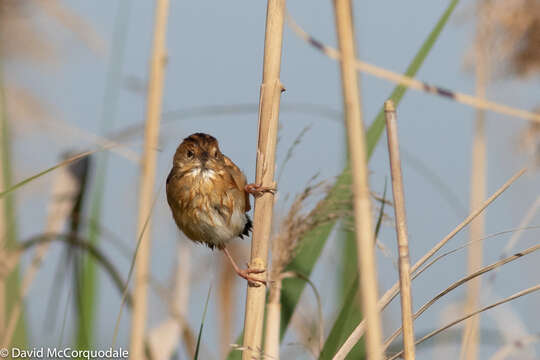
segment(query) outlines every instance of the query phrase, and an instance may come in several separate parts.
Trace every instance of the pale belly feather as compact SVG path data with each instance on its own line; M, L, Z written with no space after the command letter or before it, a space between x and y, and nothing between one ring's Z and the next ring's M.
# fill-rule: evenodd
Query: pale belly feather
M191 187L190 191L193 196L183 202L183 213L180 219L176 219L184 233L190 238L195 241L207 243L211 247L215 246L221 248L225 246L227 242L238 236L243 230L247 221L243 201L234 201L233 192L238 190L234 189L230 189L226 191L216 192L214 182L218 176L215 172L210 170L204 171L197 169L185 175L191 177Z

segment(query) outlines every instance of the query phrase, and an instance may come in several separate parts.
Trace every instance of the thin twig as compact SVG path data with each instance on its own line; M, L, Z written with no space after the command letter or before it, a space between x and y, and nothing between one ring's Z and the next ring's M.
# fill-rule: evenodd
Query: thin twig
M491 234L480 239L476 239L468 242L456 248L443 253L436 257L416 271L412 277L413 281L415 279L422 273L437 262L443 258L464 249L477 242L482 241L502 235L519 231L535 229L539 229L540 226L529 226L531 227L520 228L516 228L495 233ZM499 258L503 259L510 255L508 254Z
M420 339L416 341L416 345L417 345L444 331L453 326L478 314L485 311L531 293L540 290L540 284L536 285L516 293L504 299L492 304L479 309L453 321L446 325L440 328L429 333ZM399 358L403 354L403 350L388 359L389 360L393 360Z
M392 100L385 101L385 107L387 138L389 153L393 191L395 218L399 264L399 276L403 332L403 338L404 358L407 360L415 360L414 329L413 323L409 251L407 227L403 183L400 157L397 125L395 108Z
M498 268L508 263L518 259L524 256L532 253L540 249L540 244L538 244L511 256L484 267L470 274L455 282L444 290L439 293L432 299L422 306L414 315L415 320L437 301L458 287L464 284L474 280L480 276L488 272ZM397 330L385 341L384 348L387 349L390 345L399 335L402 332L402 328Z
M468 217L457 226L444 238L440 241L418 261L412 266L411 271L412 275L432 256L451 239L471 222L479 214L506 190L520 177L526 172L525 168L516 173L475 211L471 213ZM333 358L335 360L340 360L345 359L346 356L363 335L365 331L366 321L362 320L349 336L342 346ZM378 303L379 309L381 311L386 307L399 292L399 283L395 283L380 299Z
M399 74L383 68L356 59L354 66L357 70L415 90L425 92L444 97L469 106L494 112L514 117L521 118L535 122L540 124L540 114L505 105L490 101L466 94L431 85L407 76ZM287 22L296 35L321 52L332 59L339 60L342 56L337 50L324 44L310 35L295 22L289 14L287 14Z
M528 224L531 222L540 206L540 194L534 202L527 211L526 215L524 217L518 226L518 230L510 239L503 249L502 256L507 255L519 240L524 230L528 228Z

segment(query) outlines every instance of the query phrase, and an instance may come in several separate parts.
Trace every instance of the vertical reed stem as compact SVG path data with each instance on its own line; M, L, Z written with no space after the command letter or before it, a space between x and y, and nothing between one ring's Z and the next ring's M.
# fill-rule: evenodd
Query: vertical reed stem
M403 339L404 356L405 360L415 360L415 347L412 306L410 268L409 249L404 194L400 157L396 114L394 104L391 100L385 101L386 128L391 171L397 239L399 262L399 270L400 290L402 317Z
M477 108L472 151L471 178L470 209L476 209L486 196L486 149L485 126L485 111ZM477 45L475 59L476 96L482 99L486 98L487 76L487 63L486 50L482 40L485 39L486 20L482 20L483 13L481 4L478 9L477 32ZM483 258L483 241L474 241L484 237L485 217L482 213L470 225L469 239L473 242L469 248L468 257L468 274L472 273L482 266ZM460 358L470 360L477 359L479 331L479 315L469 318L465 323ZM468 283L465 312L473 312L478 306L481 283L480 278L475 278Z
M217 302L217 311L219 315L220 331L220 351L222 359L226 359L229 352L232 338L234 321L236 313L235 302L237 295L237 282L238 278L235 272L230 271L230 263L225 257L221 257L221 262L218 266L221 268L218 283L218 289L217 291L220 301ZM229 244L226 248L231 252L233 257L236 258L235 254L239 254L240 247L235 244Z
M352 19L352 8L350 0L334 0L336 22L339 46L341 55L341 73L348 141L353 181L353 196L358 260L358 268L361 285L361 295L364 314L367 322L367 355L370 360L379 360L383 358L382 348L381 327L377 303L378 297L378 291L375 254L374 247L374 235L372 225L370 197L368 177L365 131L361 112L360 93L358 85L358 76L355 64L356 58L355 43Z
M263 72L259 108L259 130L256 171L256 183L265 186L274 186L275 155L279 117L280 94L284 89L279 78L280 73L284 18L285 12L285 0L268 0L267 9ZM261 349L262 331L263 327L266 292L265 286L248 286L246 302L246 312L244 324L244 335L242 360L248 360L258 357ZM253 237L251 251L250 268L256 268L267 269L267 264L273 211L274 195L267 193L255 200ZM267 272L260 274L266 276Z
M281 294L282 280L279 278L279 273L278 276L270 285L268 301L266 308L266 323L264 347L264 352L267 357L274 360L279 360L280 329L281 323Z
M156 6L154 32L150 70L145 131L141 173L141 180L139 192L139 208L137 234L141 234L151 210L156 164L156 149L158 144L159 126L162 104L162 98L164 78L164 70L166 62L165 41L169 0L156 0ZM140 245L135 264L136 274L135 278L132 315L130 351L130 359L139 360L144 359L144 337L147 314L147 302L148 280L150 249L150 222L140 240Z

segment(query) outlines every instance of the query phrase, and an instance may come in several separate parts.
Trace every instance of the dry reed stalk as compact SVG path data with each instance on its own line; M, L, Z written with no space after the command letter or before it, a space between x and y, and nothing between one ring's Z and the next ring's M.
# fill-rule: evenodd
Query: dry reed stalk
M488 110L497 113L528 120L536 123L540 123L540 114L524 110L473 96L467 94L449 90L444 88L432 85L415 79L360 60L356 59L354 65L357 70L388 81L397 84L405 86L411 89L428 93L439 96L479 109ZM340 52L314 38L304 30L288 15L287 20L293 31L302 39L330 58L337 60L341 58Z
M431 338L436 335L461 322L479 314L495 307L511 301L534 292L540 290L540 284L539 284L518 292L508 297L484 307L469 313L457 319L442 327L427 334L423 337L416 341L416 346L417 345ZM394 360L402 356L403 351L401 351L388 358L388 360Z
M520 177L526 172L525 168L519 171L515 174L493 194L476 210L471 213L444 238L440 241L429 251L411 267L411 273L414 279L416 275L415 272L430 258L451 239L464 228L481 213L488 206L506 190ZM333 360L343 360L361 338L366 330L366 320L364 319L358 325L349 336L338 351L333 358ZM382 311L399 292L399 283L395 283L392 287L385 292L378 302L379 310Z
M216 302L217 307L217 311L219 315L220 331L220 348L221 358L225 359L230 351L230 347L233 331L233 327L235 316L235 304L237 285L237 275L232 271L230 271L230 264L225 257L221 257L218 271L219 275L217 289L219 298L220 300ZM240 258L236 255L242 253L240 244L234 244L230 243L227 247L234 258Z
M401 303L403 335L403 340L404 356L405 360L414 360L415 356L414 331L413 321L411 288L410 267L408 238L404 194L400 157L395 105L391 100L385 101L386 128L391 170L394 204L396 231L399 261L399 276Z
M189 298L191 291L191 284L192 266L191 261L192 253L191 246L184 242L178 245L178 261L176 273L175 290L173 297L173 304L172 304L173 315L178 315L178 322L180 326L180 331L189 357L193 358L195 353L196 341L187 321L189 305Z
M485 112L477 108L472 151L471 178L470 209L474 209L481 204L485 197L486 193L486 155ZM478 8L477 33L477 38L475 56L476 67L475 65L476 96L481 99L486 99L488 72L487 50L485 44L487 28L487 20L481 4ZM473 317L465 322L461 347L460 359L476 360L478 351L479 329L479 317ZM474 273L483 263L483 242L475 242L469 247L467 273ZM479 278L468 283L465 308L468 313L478 307L481 283ZM485 219L484 214L480 214L470 225L469 237L470 241L483 238L485 229Z
M165 291L164 297L167 303L169 310L169 315L167 319L148 332L147 343L152 360L169 360L177 350L182 339L184 340L186 351L189 357L193 358L195 350L195 342L192 335L186 320L189 302L191 269L191 248L184 242L179 242L177 246L177 265L174 274L174 284L171 292Z
M372 224L370 194L368 179L367 159L364 127L361 110L360 93L358 83L358 74L355 67L356 55L351 0L335 0L334 5L339 47L341 52L341 74L344 108L347 132L349 152L353 180L352 184L355 226L361 299L363 308L363 313L367 322L368 329L366 342L367 356L370 360L378 360L383 358L382 345L382 333L377 303L378 295L378 289L374 241L374 234Z
M162 98L166 57L165 40L169 0L157 0L156 6L153 43L152 48L148 93L144 144L141 173L141 182L139 192L139 201L137 234L142 236L140 240L140 247L136 256L135 265L136 272L134 288L134 299L132 317L130 347L130 358L136 360L144 360L144 340L147 312L147 303L148 281L150 249L150 221L147 229L143 232L145 226L152 207L152 199L156 166L156 149L158 145L160 115L162 110Z
M280 95L284 88L280 81L280 73L285 5L285 0L268 0L265 37L263 73L260 95L259 112L259 128L256 171L256 183L269 187L274 187L275 156L279 118ZM242 356L242 360L249 360L260 354L264 317L266 290L266 286L248 286L246 299L243 346L244 350ZM249 267L266 270L273 213L274 196L270 193L266 193L255 200L253 225L253 234ZM266 276L266 271L259 276Z
M279 360L280 333L281 319L281 304L280 299L281 297L282 279L271 279L268 301L266 305L266 322L264 346L264 354L270 359Z

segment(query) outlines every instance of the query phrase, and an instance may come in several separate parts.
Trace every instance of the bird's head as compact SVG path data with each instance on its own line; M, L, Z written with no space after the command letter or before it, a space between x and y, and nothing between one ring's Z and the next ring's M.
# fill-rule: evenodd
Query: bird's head
M179 167L185 171L189 171L197 169L203 171L221 168L224 161L223 155L220 150L218 142L213 136L202 133L194 133L183 140L183 141L177 149L173 161L173 166Z

